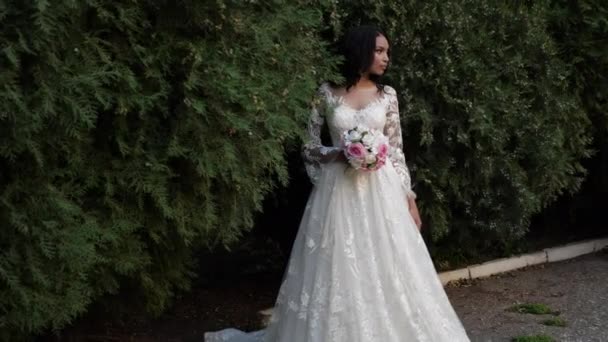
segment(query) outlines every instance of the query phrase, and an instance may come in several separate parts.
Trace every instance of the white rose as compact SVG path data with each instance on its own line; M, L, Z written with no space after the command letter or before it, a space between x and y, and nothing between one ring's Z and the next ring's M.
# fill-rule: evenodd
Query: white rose
M367 134L363 137L362 142L363 144L367 146L373 145L372 144L374 140L374 136L371 134Z
M376 162L376 156L372 154L368 154L365 158L365 162L368 164L372 164L372 163Z
M358 131L352 130L354 131L351 131L348 137L348 140L353 141L359 141L361 139L361 135Z

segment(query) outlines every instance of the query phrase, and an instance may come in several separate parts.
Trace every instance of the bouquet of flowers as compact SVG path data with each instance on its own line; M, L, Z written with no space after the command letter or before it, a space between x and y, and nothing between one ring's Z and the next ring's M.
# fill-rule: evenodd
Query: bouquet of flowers
M388 143L388 138L380 131L368 128L364 126L358 125L358 126L343 133L343 142L345 147L344 152L351 166L357 170L372 171L377 170L385 164L389 148Z

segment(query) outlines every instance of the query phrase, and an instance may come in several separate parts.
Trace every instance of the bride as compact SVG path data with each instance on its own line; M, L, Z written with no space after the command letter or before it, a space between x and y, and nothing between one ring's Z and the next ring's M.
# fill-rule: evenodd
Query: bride
M314 186L304 212L269 324L264 330L244 332L231 328L205 334L205 341L251 342L255 341L282 342L339 342L470 341L442 286L420 233L421 223L403 151L397 94L393 88L379 82L388 67L390 50L386 34L374 27L362 26L349 30L342 41L344 85L321 84L312 109L309 124L310 140L303 146L303 156L308 174ZM376 170L358 170L345 154L344 132L358 126L385 134L389 145L386 163ZM321 141L321 128L327 124L333 146L322 146Z

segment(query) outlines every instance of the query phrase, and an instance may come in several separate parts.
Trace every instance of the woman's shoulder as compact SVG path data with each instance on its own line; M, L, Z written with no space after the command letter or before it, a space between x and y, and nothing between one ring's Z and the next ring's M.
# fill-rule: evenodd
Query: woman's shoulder
M329 104L329 100L332 96L330 85L328 82L324 82L319 85L316 91L315 96L314 94L312 105L318 109L323 110Z
M383 85L383 91L388 95L392 96L396 96L397 94L396 90L391 86L389 85Z
M331 93L330 94L331 89L329 84L328 82L324 82L320 84L316 91L316 96L314 96L318 99L327 99Z
M324 81L326 82L321 83L319 87L317 92L320 94L324 95L325 97L329 97L333 95L337 90L337 86L328 81Z

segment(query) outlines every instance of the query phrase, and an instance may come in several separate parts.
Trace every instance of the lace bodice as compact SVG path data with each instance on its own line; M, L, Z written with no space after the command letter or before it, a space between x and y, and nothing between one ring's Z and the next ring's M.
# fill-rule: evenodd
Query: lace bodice
M384 90L362 107L356 108L345 100L344 96L336 95L328 83L324 83L320 87L314 100L308 125L309 139L303 147L303 156L307 172L312 183L316 184L323 164L333 162L343 149L340 138L344 131L353 128L357 125L361 124L373 129L382 130L389 139L389 158L392 165L401 178L402 185L408 197L415 198L416 194L412 191L410 174L404 157L397 96L396 92L391 86L384 86ZM324 146L321 142L321 129L326 122L328 126L333 146Z

